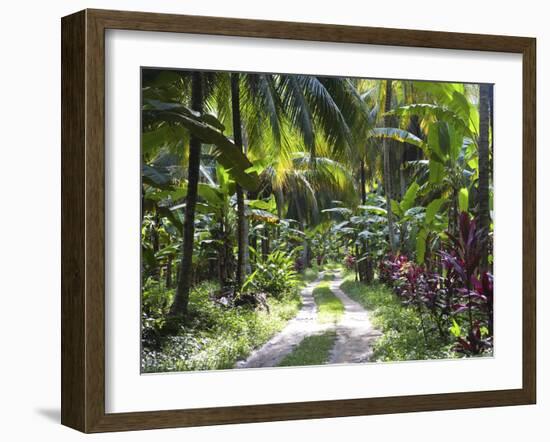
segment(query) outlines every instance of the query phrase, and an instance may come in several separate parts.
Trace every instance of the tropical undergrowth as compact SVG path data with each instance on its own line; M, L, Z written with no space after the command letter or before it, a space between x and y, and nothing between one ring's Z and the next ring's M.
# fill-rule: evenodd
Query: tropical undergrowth
M435 254L430 265L420 265L405 255L388 255L379 264L379 280L382 284L364 285L348 275L341 288L373 313L375 325L385 334L375 345L374 359L381 360L435 359L464 356L492 356L493 349L493 278L491 273L483 269L481 248L484 232L466 212L459 216L458 233L455 237L449 232L449 243Z
M190 295L189 306L189 313L176 328L165 334L167 309L173 298L174 290L169 290L159 293L158 287L145 288L143 292L144 311L142 317L142 372L157 372L226 369L234 367L236 361L245 357L283 328L289 320L297 314L301 304L297 289L288 290L276 297L267 296L263 307L248 305L224 305L224 300L213 297L218 285L208 280L193 288Z
M354 280L354 275L348 275L340 287L348 296L361 304L364 308L368 310L374 327L382 332L382 336L375 341L373 348L372 362L434 359L449 358L454 356L451 345L440 338L437 333L428 333L425 338L422 328L421 320L416 311L403 305L400 299L388 287L380 283L366 284ZM434 324L428 321L425 327L433 328Z

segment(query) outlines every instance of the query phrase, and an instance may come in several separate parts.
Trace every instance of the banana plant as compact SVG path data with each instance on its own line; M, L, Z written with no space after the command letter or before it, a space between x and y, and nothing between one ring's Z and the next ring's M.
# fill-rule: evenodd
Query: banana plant
M425 135L424 139L399 128L379 128L372 131L372 137L388 138L414 145L422 150L428 162L416 162L417 167L427 166L427 185L423 193L433 192L432 199L445 198L451 203L445 205L448 212L449 230L453 232L457 230L458 216L459 212L468 208L470 201L468 197L479 174L479 168L477 160L477 135L479 120L477 109L466 99L464 85L448 84L417 85L438 98L438 104L428 103L413 104L399 107L390 113L407 122L412 116L419 118ZM419 245L418 250L423 257L422 246Z
M185 128L204 143L215 146L215 158L229 173L236 182L244 188L252 191L256 190L259 184L258 176L255 171L249 172L253 165L243 152L235 146L234 142L223 134L225 127L215 116L207 113L199 113L180 103L168 103L150 99L145 101L142 114L145 122L150 125L155 122L159 125L153 129L153 134L146 132L145 143L149 143L162 135L167 142L178 142L178 138L181 134L181 130L169 128L173 125Z
M345 207L339 206L323 210L323 212L339 221L333 225L331 232L339 238L341 244L352 259L355 269L357 279L372 281L375 260L382 258L388 245L387 209L383 207L385 203L384 198L369 193L366 197L366 204L357 206L355 210Z

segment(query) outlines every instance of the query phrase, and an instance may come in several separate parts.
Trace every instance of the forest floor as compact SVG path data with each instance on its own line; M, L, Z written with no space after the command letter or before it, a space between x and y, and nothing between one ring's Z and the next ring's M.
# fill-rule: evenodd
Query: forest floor
M344 307L344 314L337 322L325 323L318 321L318 311L313 294L313 290L323 279L324 274L320 273L319 277L301 290L302 306L296 317L290 321L286 327L262 346L251 353L246 360L237 361L235 368L250 368L273 367L277 366L291 353L296 349L305 338L322 334L331 331L336 332L336 338L326 363L358 363L368 361L372 351L372 346L374 342L381 334L371 323L368 312L358 303L347 296L340 288L343 281L341 274L337 271L328 286L332 292L342 303Z

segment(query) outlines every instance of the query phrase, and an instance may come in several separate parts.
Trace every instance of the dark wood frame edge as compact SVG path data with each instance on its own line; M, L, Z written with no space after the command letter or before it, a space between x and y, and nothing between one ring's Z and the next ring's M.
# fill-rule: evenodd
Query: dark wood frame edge
M86 433L97 432L317 418L528 404L536 403L536 42L534 38L302 23L101 10L84 10L62 19L62 248L62 340L62 394L61 423ZM523 384L522 389L343 400L111 414L105 414L104 247L104 35L105 29L120 29L324 41L416 47L520 53L523 57Z

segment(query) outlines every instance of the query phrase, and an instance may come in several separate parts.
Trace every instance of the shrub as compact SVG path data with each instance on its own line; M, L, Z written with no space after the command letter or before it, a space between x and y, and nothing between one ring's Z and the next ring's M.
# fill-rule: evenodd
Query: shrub
M280 251L273 251L265 259L257 261L255 271L249 275L242 287L242 292L264 292L275 297L282 297L290 291L294 290L300 281L298 273L295 270L295 261L291 255Z
M238 359L246 357L253 349L262 345L285 326L288 321L296 315L300 307L300 298L297 291L290 292L282 299L269 298L269 311L255 309L249 306L237 306L227 307L215 301L212 296L218 286L210 282L205 282L193 288L190 295L188 317L179 326L173 335L163 336L159 346L150 346L144 340L142 352L142 372L154 372L225 369L233 367Z
M458 236L454 236L448 231L449 242L446 250L441 250L438 254L441 259L440 273L428 270L423 266L410 262L406 256L400 255L396 256L388 255L381 261L379 268L379 279L394 290L404 305L412 307L417 312L426 342L429 332L425 320L427 313L436 326L443 341L447 343L450 333L455 339L454 350L465 355L478 355L492 350L493 340L493 288L492 275L486 271L480 272L480 266L482 251L483 232L476 227L476 222L466 213L462 213L459 218Z

